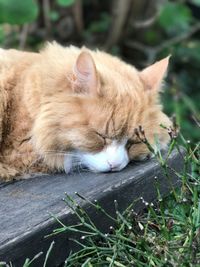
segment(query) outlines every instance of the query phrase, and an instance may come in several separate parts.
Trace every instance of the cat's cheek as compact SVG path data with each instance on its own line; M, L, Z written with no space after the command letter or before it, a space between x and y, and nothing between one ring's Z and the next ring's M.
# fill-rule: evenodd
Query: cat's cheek
M145 144L136 144L132 146L131 147L128 152L129 157L130 161L144 161L150 158L151 158L152 153L150 152Z

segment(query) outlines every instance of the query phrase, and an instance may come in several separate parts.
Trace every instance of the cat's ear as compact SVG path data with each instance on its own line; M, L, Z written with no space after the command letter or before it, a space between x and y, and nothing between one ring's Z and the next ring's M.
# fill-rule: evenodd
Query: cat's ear
M74 77L73 82L74 91L77 93L86 93L94 95L97 95L98 91L99 84L99 80L96 68L95 63L90 53L86 51L84 51L79 54L74 66L73 73Z
M148 90L152 90L156 89L157 90L159 89L167 71L170 56L169 56L165 58L144 69L144 70L140 72L140 76L144 84L145 89Z

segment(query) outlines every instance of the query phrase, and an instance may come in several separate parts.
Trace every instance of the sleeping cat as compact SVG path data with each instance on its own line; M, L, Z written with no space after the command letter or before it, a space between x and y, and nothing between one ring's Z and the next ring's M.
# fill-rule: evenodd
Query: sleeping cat
M64 48L56 43L47 44L40 53L34 53L0 49L0 175L2 180L10 180L27 172L54 172L61 171L70 172L74 165L86 166L90 171L99 172L120 171L132 160L144 159L149 153L148 149L145 144L140 141L135 133L134 129L141 125L145 131L146 137L153 146L156 134L162 148L166 146L169 140L167 131L159 126L163 124L167 127L171 124L169 118L162 112L162 108L159 102L159 93L162 81L168 66L168 57L140 71L117 58L104 52L94 51L84 48L80 49L72 46Z

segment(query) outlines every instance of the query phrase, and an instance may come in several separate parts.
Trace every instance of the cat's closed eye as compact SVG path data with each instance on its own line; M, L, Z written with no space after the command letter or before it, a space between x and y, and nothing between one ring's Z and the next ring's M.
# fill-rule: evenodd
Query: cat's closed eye
M134 145L140 144L143 142L141 141L136 140L132 139L129 139L126 144L127 151L128 150Z
M95 131L97 132L95 132L97 136L99 136L102 140L103 138L104 144L105 145L109 144L116 139L114 138L116 137L106 135L102 133Z
M102 139L104 144L105 145L106 145L106 141L107 137L100 133L96 131L95 130L96 135Z

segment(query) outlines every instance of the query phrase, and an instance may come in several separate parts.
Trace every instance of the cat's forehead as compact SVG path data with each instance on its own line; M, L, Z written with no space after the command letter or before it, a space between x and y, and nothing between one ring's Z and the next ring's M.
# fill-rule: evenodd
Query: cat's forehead
M134 70L133 73L131 69L127 68L123 68L123 70L119 69L117 70L107 69L107 71L101 72L100 75L101 85L101 89L104 93L108 95L112 95L113 93L113 96L118 95L122 96L124 98L129 97L133 97L143 88L143 84L140 78L139 73L139 72Z
M95 129L98 129L99 132L108 136L112 136L113 138L116 134L116 136L120 137L124 136L127 132L133 116L133 108L132 104L128 101L126 103L125 99L124 99L118 102L114 101L109 101L109 103L103 103L101 108L101 104L99 104L100 106L95 108L95 106L90 112L90 126Z

